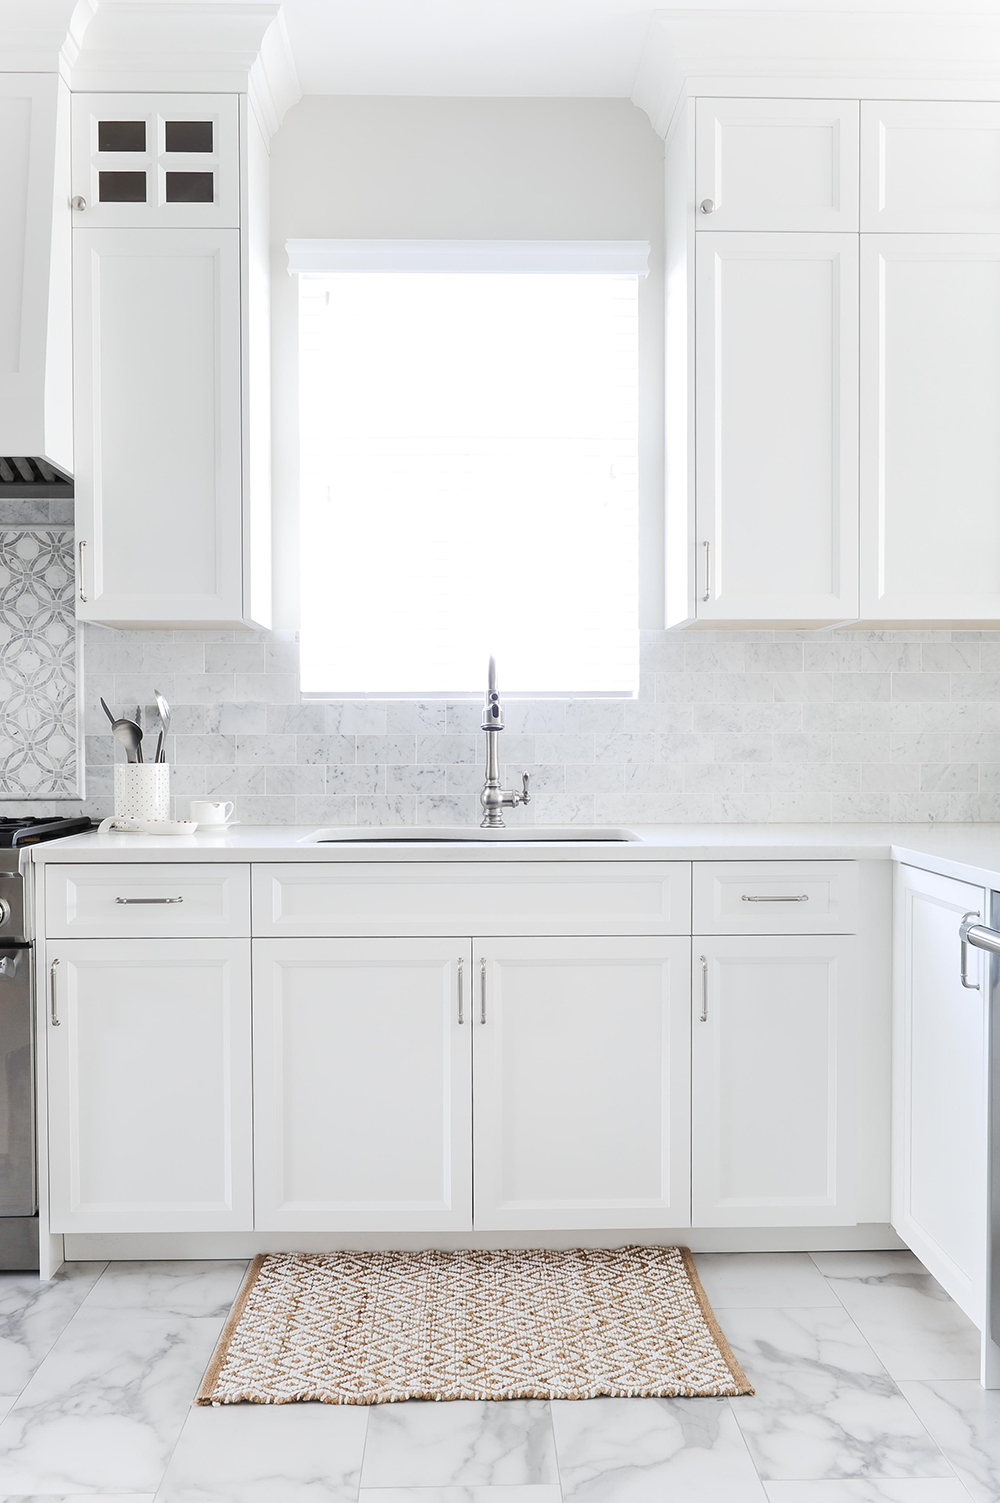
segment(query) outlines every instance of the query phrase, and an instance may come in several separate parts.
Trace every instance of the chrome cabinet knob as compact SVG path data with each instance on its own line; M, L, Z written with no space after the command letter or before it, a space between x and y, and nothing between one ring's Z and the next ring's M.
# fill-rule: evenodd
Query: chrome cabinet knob
M711 214L715 209L715 202L709 198L705 198L700 205L700 211L705 214Z
M7 900L0 898L0 927L7 925L11 918L11 906Z
M84 196L77 195L71 198L70 205L72 209L79 211L86 210L88 204Z

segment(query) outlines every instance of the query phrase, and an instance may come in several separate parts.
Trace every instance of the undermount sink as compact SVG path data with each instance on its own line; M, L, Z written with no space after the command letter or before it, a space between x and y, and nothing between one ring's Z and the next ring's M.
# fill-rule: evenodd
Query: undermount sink
M565 844L590 843L637 843L640 839L633 831L617 827L576 825L558 826L526 825L487 830L477 826L454 827L443 826L369 827L319 829L299 843L395 843L416 844L461 842L465 843L536 842Z

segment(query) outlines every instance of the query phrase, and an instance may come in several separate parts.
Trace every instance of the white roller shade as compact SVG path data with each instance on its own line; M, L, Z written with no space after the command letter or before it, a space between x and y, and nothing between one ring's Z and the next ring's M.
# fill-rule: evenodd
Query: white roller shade
M312 694L382 697L481 694L487 656L496 653L506 694L633 694L638 679L637 398L637 273L620 271L480 270L309 272L300 277L302 689Z

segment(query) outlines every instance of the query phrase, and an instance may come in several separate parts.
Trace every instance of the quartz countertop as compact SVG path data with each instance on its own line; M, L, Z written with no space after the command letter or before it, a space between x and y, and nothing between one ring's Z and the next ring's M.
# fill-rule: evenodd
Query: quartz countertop
M635 843L577 844L508 841L502 844L435 841L426 845L387 841L325 844L311 842L316 826L236 826L217 833L202 831L178 837L96 831L31 847L33 861L40 864L78 862L255 862L478 862L716 860L894 859L985 886L1000 886L1000 824L791 824L787 825L692 825L632 827L640 839Z

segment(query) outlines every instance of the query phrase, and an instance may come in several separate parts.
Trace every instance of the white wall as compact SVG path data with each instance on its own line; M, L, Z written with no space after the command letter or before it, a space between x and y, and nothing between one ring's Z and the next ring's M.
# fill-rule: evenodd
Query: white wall
M288 629L298 625L297 402L296 287L287 270L284 241L295 237L645 239L651 242L650 275L640 290L640 624L655 630L663 621L663 145L645 114L625 100L525 100L311 97L304 98L287 116L271 147L273 278L272 305L275 514L275 626Z

